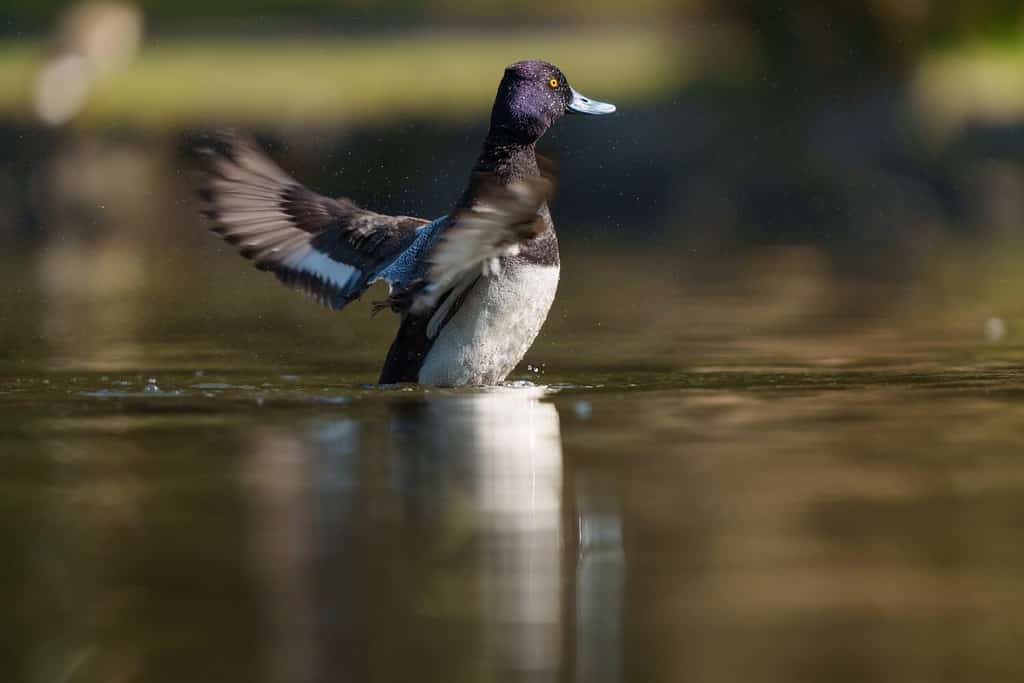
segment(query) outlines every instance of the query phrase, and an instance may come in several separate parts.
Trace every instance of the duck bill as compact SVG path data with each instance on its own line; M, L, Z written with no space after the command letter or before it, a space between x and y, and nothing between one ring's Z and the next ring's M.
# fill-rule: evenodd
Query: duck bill
M612 104L591 99L584 96L570 87L572 95L572 99L567 108L567 113L573 113L593 115L606 115L616 112L616 106Z

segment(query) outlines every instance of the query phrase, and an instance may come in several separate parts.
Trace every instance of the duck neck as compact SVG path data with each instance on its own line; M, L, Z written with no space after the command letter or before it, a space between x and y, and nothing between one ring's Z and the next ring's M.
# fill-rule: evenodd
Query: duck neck
M473 168L473 178L460 204L462 206L472 205L475 195L476 179L479 174L485 174L503 184L507 185L527 177L535 177L540 175L533 141L528 143L516 141L498 131L492 129L485 140L482 151Z
M526 177L539 175L539 171L534 143L523 143L504 139L491 133L486 139L481 153L474 168L474 172L484 172L493 174L503 182L507 184Z
M470 208L476 203L482 177L486 175L505 185L530 177L536 177L541 175L535 150L535 142L519 142L492 128L485 140L482 151L474 166L469 185L456 208ZM545 203L538 209L545 226L544 230L525 245L520 256L530 262L542 265L557 265L559 261L557 240L548 207Z

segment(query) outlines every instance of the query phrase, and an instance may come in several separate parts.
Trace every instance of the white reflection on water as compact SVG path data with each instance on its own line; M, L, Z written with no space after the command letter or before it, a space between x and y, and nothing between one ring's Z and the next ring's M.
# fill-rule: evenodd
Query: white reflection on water
M407 455L419 460L425 457L439 467L443 486L434 491L448 491L442 506L469 501L478 536L478 571L483 593L483 609L487 616L484 653L499 670L557 674L563 665L562 580L562 453L558 412L553 405L539 401L546 390L540 387L517 387L428 398L424 403L395 417L392 444L399 458L408 464ZM405 486L417 486L417 480L404 478ZM425 493L406 490L415 497Z
M315 422L294 430L271 426L254 435L248 465L249 492L254 497L254 569L268 622L266 670L274 681L320 681L344 661L352 675L384 671L406 676L419 666L424 677L459 660L460 679L527 676L530 680L619 680L621 676L621 615L624 566L619 509L608 505L609 486L577 478L566 490L559 418L555 406L542 400L545 388L514 388L399 397L386 405L386 418L377 413ZM403 662L393 661L373 645L383 636L395 651L432 653ZM563 498L568 489L573 497L567 513Z
M531 680L619 680L621 673L621 599L624 571L618 510L607 506L608 487L575 481L570 513L563 506L565 468L556 406L541 400L546 390L532 387L402 397L388 405L384 421L377 415L321 421L294 431L272 426L253 437L248 479L255 504L254 562L268 621L268 671L273 681L319 681L343 662L352 675L385 671L401 676L417 671L427 678L459 662L454 680L525 677ZM381 654L390 650L429 653L403 662ZM390 644L385 651L373 645L383 636Z
M618 509L608 509L609 503L618 499L611 490L611 482L595 476L587 477L578 475L574 482L578 529L578 553L575 588L576 610L576 681L591 683L601 683L622 680L622 604L626 567L623 546L621 517Z
M491 615L488 644L504 668L540 672L557 672L561 661L562 607L561 580L562 516L562 453L558 412L552 404L539 402L543 389L516 388L433 402L429 406L430 417L457 458L465 459L470 478L467 483L475 489L477 509L485 539L481 546L482 560L487 599L487 611Z

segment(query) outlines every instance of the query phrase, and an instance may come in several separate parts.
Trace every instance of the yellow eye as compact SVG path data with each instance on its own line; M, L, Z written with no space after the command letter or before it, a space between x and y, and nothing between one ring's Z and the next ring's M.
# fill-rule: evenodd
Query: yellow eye
M549 86L553 89L557 88L559 86L559 82L557 79L553 78L549 80Z

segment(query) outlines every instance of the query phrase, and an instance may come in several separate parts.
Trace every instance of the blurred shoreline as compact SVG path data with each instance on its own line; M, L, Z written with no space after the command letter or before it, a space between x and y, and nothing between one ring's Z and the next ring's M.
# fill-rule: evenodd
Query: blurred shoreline
M679 67L697 58L695 48L678 42L676 34L643 26L624 29L593 28L564 33L554 29L481 32L441 29L339 36L333 35L219 36L153 39L144 46L137 59L98 87L77 124L100 129L114 126L147 129L227 123L338 126L415 117L445 120L478 117L487 113L494 93L491 84L512 60L541 56L574 72L573 82L607 97L641 101L664 96L676 88L687 71ZM0 119L25 122L31 118L27 95L45 52L35 40L0 40Z

